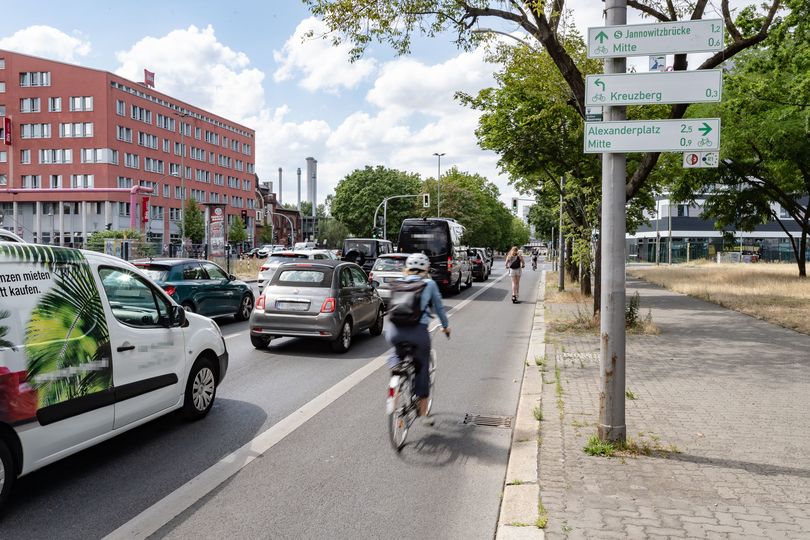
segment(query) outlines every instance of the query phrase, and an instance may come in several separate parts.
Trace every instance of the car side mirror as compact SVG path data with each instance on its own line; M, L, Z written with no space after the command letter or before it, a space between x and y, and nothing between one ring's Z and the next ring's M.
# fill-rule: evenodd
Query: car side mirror
M237 279L235 275L231 274L228 275L228 280L231 281L233 281Z
M186 311L182 306L176 305L171 306L170 321L170 327L182 327L186 322Z
M368 283L375 289L377 289L378 288L380 284L379 281L375 280L372 280Z

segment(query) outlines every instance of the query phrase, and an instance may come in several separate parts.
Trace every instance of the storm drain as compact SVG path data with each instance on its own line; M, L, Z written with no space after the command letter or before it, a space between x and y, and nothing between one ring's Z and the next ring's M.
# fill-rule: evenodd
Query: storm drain
M463 424L489 427L510 428L512 427L512 421L514 419L510 416L496 416L467 413L464 418Z

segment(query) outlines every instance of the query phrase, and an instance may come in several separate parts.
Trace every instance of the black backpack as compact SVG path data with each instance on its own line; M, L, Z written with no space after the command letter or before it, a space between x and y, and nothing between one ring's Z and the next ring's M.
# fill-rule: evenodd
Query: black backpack
M521 267L521 263L520 258L516 256L514 260L511 263L509 267L512 269L518 269Z
M392 324L399 326L413 326L419 324L423 314L421 306L422 299L422 295L427 285L425 280L412 281L398 280L391 284L391 297L388 309L389 319Z

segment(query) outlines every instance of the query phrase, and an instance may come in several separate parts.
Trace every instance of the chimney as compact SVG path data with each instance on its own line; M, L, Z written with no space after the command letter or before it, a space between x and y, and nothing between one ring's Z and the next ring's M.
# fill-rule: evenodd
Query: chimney
M311 157L306 158L307 166L307 197L312 205L312 211L311 213L312 217L316 217L317 197L317 160Z
M301 167L297 168L297 208L300 212L301 203Z
M283 189L282 178L282 169L280 166L278 169L278 197L277 197L279 205L282 204L282 193Z

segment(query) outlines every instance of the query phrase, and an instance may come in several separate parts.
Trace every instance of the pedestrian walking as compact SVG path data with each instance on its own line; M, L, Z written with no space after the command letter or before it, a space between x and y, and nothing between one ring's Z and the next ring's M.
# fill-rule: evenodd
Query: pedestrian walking
M519 287L522 269L525 265L524 259L520 253L517 246L513 246L509 252L506 259L505 264L511 278L512 288L512 303L518 303Z

